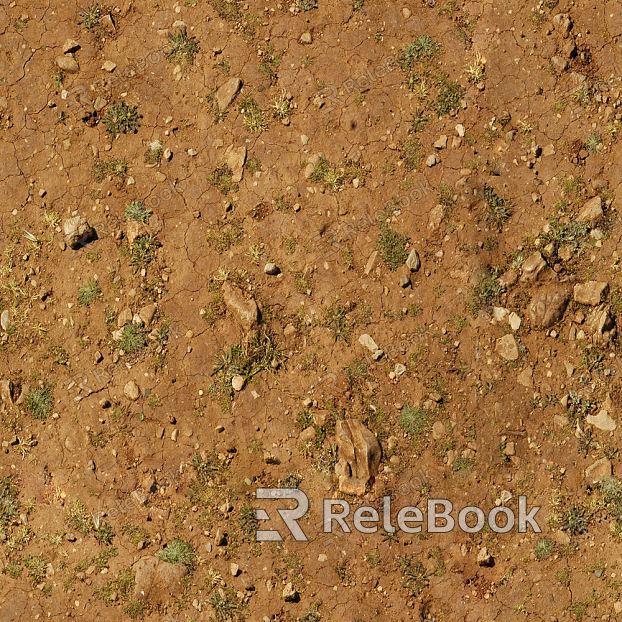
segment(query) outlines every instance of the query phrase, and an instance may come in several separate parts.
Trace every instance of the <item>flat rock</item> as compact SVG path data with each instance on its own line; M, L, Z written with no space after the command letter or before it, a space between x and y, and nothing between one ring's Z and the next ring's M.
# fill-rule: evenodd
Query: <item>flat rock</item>
M566 287L559 287L543 290L537 293L533 298L528 308L529 315L534 328L548 328L561 320L568 304L570 299L570 292Z
M517 360L519 356L518 345L513 335L509 334L497 340L496 345L496 351L505 359L511 361Z
M533 369L531 366L527 366L517 377L517 383L522 386L526 388L533 388Z
M606 304L602 304L588 315L585 326L587 332L590 336L593 343L600 346L606 346L616 335L616 328L615 321L611 313L610 305Z
M259 325L260 319L259 309L254 299L247 299L240 290L229 283L225 282L222 287L223 299L228 309L234 314L236 318L245 330L249 331L255 328Z
M617 425L615 421L609 414L607 410L603 409L596 415L588 415L586 419L587 423L601 430L606 431L612 431L616 429Z
M152 303L142 307L139 311L138 315L145 327L149 327L152 321L157 309L156 303Z
M247 154L247 150L245 146L235 147L231 144L225 152L225 156L226 162L232 172L232 181L236 183L240 182L242 179L244 166Z
M139 559L134 565L135 577L134 598L138 600L147 600L151 603L162 604L181 590L184 577L189 573L186 566L180 563L174 564L160 560L153 556Z
M577 222L587 223L593 226L603 218L604 214L602 208L602 201L600 196L596 196L586 202L584 206L581 210L577 218Z
M582 304L594 306L599 305L604 301L609 291L609 286L608 282L590 281L589 282L576 284L574 287L574 301Z
M334 471L339 475L339 491L349 494L361 495L365 493L367 483L378 474L382 451L377 437L359 421L355 419L348 420L338 420L336 430L336 442L338 449L339 462Z
M124 393L125 397L135 402L139 398L141 394L140 389L136 383L132 381L127 382L124 388Z
M242 86L242 81L238 78L231 78L219 88L215 96L218 107L221 112L226 110L232 102Z
M66 54L73 53L80 49L80 46L75 40L71 39L67 39L63 45L62 50L63 54Z
M59 68L63 71L69 74L74 74L79 72L79 66L76 60L70 55L64 55L56 57L56 63Z
M606 458L598 460L586 469L585 476L585 483L590 486L598 483L606 478L611 477L612 473L612 464L610 460Z

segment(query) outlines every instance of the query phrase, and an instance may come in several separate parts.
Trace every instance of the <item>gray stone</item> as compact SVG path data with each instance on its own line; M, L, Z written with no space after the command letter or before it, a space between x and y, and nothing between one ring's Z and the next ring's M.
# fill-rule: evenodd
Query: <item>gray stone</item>
M604 301L609 291L609 285L607 282L589 281L589 282L577 284L574 287L574 301L582 304L594 306L599 305Z
M416 249L413 248L410 253L406 261L406 265L410 270L412 272L416 272L421 268L421 263L419 255Z
M570 299L570 291L564 287L557 287L549 289L542 290L533 297L528 309L529 314L533 327L538 328L546 328L550 327L561 320Z
M10 323L9 310L5 309L0 316L0 325L2 329L2 330L6 331L10 328Z
M525 260L522 266L522 274L520 278L520 282L532 282L538 280L541 275L546 269L548 266L544 258L540 252L536 251Z
M306 32L301 35L300 39L300 43L305 44L311 44L312 42L312 36L310 32Z
M282 595L284 602L296 602L299 597L297 590L293 586L291 582L287 583L283 590Z
M616 336L616 328L615 321L611 313L610 305L603 304L590 313L586 321L586 331L591 337L592 342L596 345L605 346Z
M139 398L141 394L140 389L136 383L132 381L127 382L124 388L124 393L125 397L135 402Z
M232 181L236 183L240 182L243 176L244 165L246 160L247 151L245 146L235 147L231 144L225 152L226 162L232 172Z
M242 85L242 81L238 78L232 78L219 88L215 96L218 107L221 112L226 110L232 102Z
M608 458L603 458L598 460L585 470L585 481L587 485L594 485L606 478L611 477L612 473L612 464Z
M76 216L65 220L63 227L67 245L74 249L78 248L86 243L90 239L93 234L93 229L85 219L79 216Z
M150 304L143 307L139 310L138 315L145 327L149 327L152 321L157 309L155 302Z
M268 275L277 275L281 272L277 265L273 262L269 262L265 264L264 269L264 273Z

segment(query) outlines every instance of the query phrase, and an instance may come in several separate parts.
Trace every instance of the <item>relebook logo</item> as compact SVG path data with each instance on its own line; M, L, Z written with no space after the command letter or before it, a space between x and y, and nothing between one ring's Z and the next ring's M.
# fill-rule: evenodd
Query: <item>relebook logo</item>
M381 526L386 533L394 533L398 530L408 534L421 533L425 524L427 533L449 533L457 527L467 534L477 533L487 524L493 532L503 534L515 529L520 533L525 533L529 525L536 534L542 531L535 518L541 506L533 506L528 512L527 497L520 495L518 499L518 521L514 511L506 506L495 506L487 514L478 506L465 506L455 516L453 503L449 499L427 498L425 518L423 512L418 506L406 506L399 508L395 517L395 524L392 523L392 501L390 496L384 496L381 512L371 506L360 506L352 513L350 503L340 499L323 499L323 516L321 526L324 533L334 533L338 530L345 534L355 531L364 534L375 534ZM296 502L296 507L288 509L280 508L276 510L295 541L308 541L309 539L298 522L309 511L309 499L301 489L261 488L256 490L256 498L266 500L291 500ZM273 530L257 530L256 541L283 541L281 531ZM256 511L256 519L260 521L273 520L267 510L259 507Z

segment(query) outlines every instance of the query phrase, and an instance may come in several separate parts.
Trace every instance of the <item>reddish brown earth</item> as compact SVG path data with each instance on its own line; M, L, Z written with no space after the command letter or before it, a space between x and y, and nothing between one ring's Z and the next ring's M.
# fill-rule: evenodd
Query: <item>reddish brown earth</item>
M72 3L3 2L0 10L0 372L2 379L0 481L0 621L82 619L329 621L416 620L612 620L622 614L622 490L617 419L621 414L618 324L622 315L620 244L622 13L619 3L420 2L262 3L128 1L99 8L92 25ZM322 499L332 497L381 508L383 494L392 496L394 525L398 508L441 498L487 511L503 502L517 513L520 494L536 506L542 532L496 534L487 526L476 534L322 534ZM310 513L300 522L310 542L255 543L253 509L265 507L275 519L277 502L255 500L256 487L299 486L310 499ZM381 463L359 495L347 494L335 471L337 420L357 419L379 440ZM121 100L138 110L138 126L114 138L105 122ZM62 228L72 215L84 217L95 231L73 250ZM199 46L190 63L169 57L170 40L183 30ZM156 556L173 543L188 551L187 563L167 563ZM232 78L242 79L242 90L223 111L221 87ZM126 206L136 200L149 210L144 223L124 219ZM358 340L369 334L384 355L377 360ZM251 127L249 95L263 113L263 123ZM403 263L415 248L422 266L412 273ZM164 152L150 162L144 157L156 140ZM241 391L230 389L234 373L244 376ZM274 263L280 274L266 274L265 264ZM257 365L233 370L234 360ZM287 533L281 520L266 526ZM411 66L401 53L411 44Z

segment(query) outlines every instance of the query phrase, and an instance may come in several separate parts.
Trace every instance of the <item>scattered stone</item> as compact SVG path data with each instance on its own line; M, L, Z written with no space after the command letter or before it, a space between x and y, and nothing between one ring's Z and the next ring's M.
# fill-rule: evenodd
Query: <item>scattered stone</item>
M127 382L124 388L124 394L126 398L135 401L139 398L141 394L140 389L134 381L130 380L131 381Z
M518 331L521 325L521 319L519 315L514 312L511 312L508 317L508 321L511 327L514 331Z
M430 167L434 167L436 164L440 162L436 154L432 154L426 158L426 166Z
M610 305L603 304L591 312L586 321L586 330L591 337L592 342L596 345L605 346L616 336L616 328L615 321L611 313Z
M555 56L551 58L551 62L554 68L559 72L565 71L568 67L568 61L564 58L559 56Z
M219 529L218 529L214 538L214 544L218 547L225 546L227 542L226 535Z
M586 419L587 423L601 430L606 431L612 431L616 429L617 425L615 421L609 414L607 410L603 409L596 415L588 415Z
M358 420L337 420L336 441L338 448L339 461L335 468L335 472L339 478L339 490L347 494L364 495L367 483L378 474L382 451L376 436L371 432Z
M133 316L131 309L125 308L119 315L117 319L117 326L122 329L126 324L132 322Z
M563 53L566 58L571 59L575 57L577 53L577 48L574 42L572 41L568 41L564 46L562 50Z
M545 146L543 150L543 156L547 156L546 157L550 156L555 155L555 149L553 144L548 144L550 145Z
M514 361L518 359L519 355L518 346L513 335L509 334L497 340L496 345L496 349L500 356L507 360Z
M447 145L448 139L447 135L441 135L439 138L433 145L436 149L445 149Z
M75 40L71 39L67 39L63 45L62 50L63 54L70 54L75 52L79 50L80 46Z
M117 65L112 61L108 60L104 62L102 66L102 70L104 70L110 73L114 71L116 69Z
M537 280L542 280L541 275L546 276L542 273L549 267L546 261L540 252L536 251L525 260L522 266L522 274L520 278L520 282L533 282Z
M254 299L246 299L238 288L232 286L229 282L225 282L222 287L223 299L226 305L235 316L245 330L249 331L257 327L260 321L260 315L258 307Z
M279 268L276 264L272 262L269 262L265 264L264 269L264 273L268 275L277 275L281 272Z
M561 13L553 16L553 24L556 30L566 39L569 35L570 31L572 28L572 21L569 15L565 13Z
M410 278L411 277L407 274L404 273L400 275L399 283L400 287L405 288L409 286L411 283Z
M0 316L0 325L3 331L8 331L10 324L9 309L4 309L6 310L3 310Z
M402 10L402 12L404 19L408 19L410 18L412 14L410 10L406 7L405 6Z
M108 103L108 101L100 96L98 96L95 101L94 104L94 110L97 112L101 111Z
M421 268L421 263L419 255L416 249L413 248L410 253L406 261L406 265L410 270L412 272L416 272Z
M476 560L478 565L482 567L490 567L494 565L494 559L492 555L485 546L478 552Z
M510 313L508 309L494 306L492 310L492 317L493 321L498 322L503 322L507 318Z
M533 369L531 366L527 366L517 377L517 383L522 386L526 388L533 388Z
M225 152L225 156L226 162L232 172L232 181L236 183L241 181L243 176L244 166L247 154L247 150L245 146L235 147L231 144Z
M367 348L372 354L373 360L379 360L384 353L377 345L371 336L367 334L362 334L359 338L359 342L362 346Z
M232 562L231 564L230 562L230 572L233 577L237 577L240 573L240 569L238 564Z
M507 288L512 286L516 284L519 278L519 274L518 270L510 269L498 278L498 282L502 287Z
M287 583L283 590L282 595L284 602L296 602L299 597L297 590L293 586L291 582Z
M368 259L365 269L365 275L368 276L372 271L375 268L376 262L378 255L378 251L374 250Z
M575 302L586 305L594 306L599 305L605 300L609 291L609 285L607 282L589 281L589 282L577 284L574 287L574 298Z
M245 379L243 376L239 375L234 375L231 381L232 387L236 392L240 391L244 388L245 384Z
M446 433L446 429L444 424L440 421L436 421L432 428L432 435L435 440L441 440L445 437Z
M63 227L67 245L74 249L78 248L86 243L90 239L93 234L93 229L85 219L79 216L76 216L65 220Z
M312 36L310 32L304 32L300 37L300 43L305 44L311 44L313 39L312 40Z
M581 210L577 218L577 222L587 223L593 226L599 222L603 218L604 214L602 208L602 201L600 196L596 196L585 203L584 207Z
M242 81L238 78L231 78L217 90L215 97L220 113L226 110L232 102L242 86Z
M528 310L533 327L548 328L561 320L568 304L570 299L570 291L564 287L558 287L541 291L534 296L530 304Z
M304 443L312 441L316 438L316 432L315 427L311 426L304 429L300 434L299 439Z
M59 68L63 71L69 74L74 74L79 72L79 66L76 60L70 55L64 55L56 57L56 63Z
M587 485L592 486L607 478L612 476L612 464L610 460L606 458L602 458L586 469L585 476L585 481Z
M155 315L157 308L156 303L152 303L143 307L139 310L138 315L141 321L145 327L149 327Z
M558 257L563 261L570 261L573 257L573 252L571 248L567 246L562 246L558 251Z

